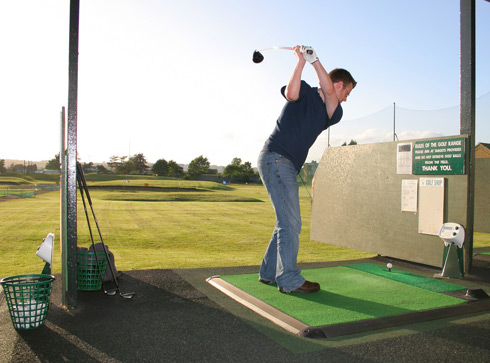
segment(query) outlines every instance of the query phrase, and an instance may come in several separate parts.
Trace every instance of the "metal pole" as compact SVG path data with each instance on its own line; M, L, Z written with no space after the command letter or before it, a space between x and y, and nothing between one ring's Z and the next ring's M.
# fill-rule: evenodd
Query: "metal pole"
M396 132L395 123L396 118L395 117L395 111L396 107L394 102L393 104L393 141L395 141Z
M78 85L78 52L79 30L79 0L70 0L69 58L69 75L68 108L67 143L67 165L66 169L67 183L67 259L67 290L63 304L69 308L77 307L77 198L76 160L77 156L77 107Z
M61 275L62 277L62 292L61 290L63 304L65 304L67 287L67 245L67 208L66 185L66 122L65 107L62 107L61 115L61 143L59 160L60 162L60 241L62 261Z
M469 136L467 149L468 151L468 161L467 165L468 175L468 191L467 206L466 237L464 245L465 253L465 271L470 272L472 264L474 221L474 202L475 180L475 170L474 166L475 158L475 55L475 0L460 0L460 103L460 134Z

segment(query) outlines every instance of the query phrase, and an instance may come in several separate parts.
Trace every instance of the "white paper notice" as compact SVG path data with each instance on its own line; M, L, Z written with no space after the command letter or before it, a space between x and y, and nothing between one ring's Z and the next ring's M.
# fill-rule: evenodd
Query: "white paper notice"
M397 174L412 174L412 143L399 143L397 146Z
M402 180L402 184L401 207L401 212L417 212L418 188L418 180Z
M420 178L419 193L419 233L438 235L440 228L444 222L444 206L445 178Z

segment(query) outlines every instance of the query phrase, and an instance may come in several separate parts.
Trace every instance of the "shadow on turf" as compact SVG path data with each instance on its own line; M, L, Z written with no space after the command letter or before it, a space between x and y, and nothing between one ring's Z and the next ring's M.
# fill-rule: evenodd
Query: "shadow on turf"
M368 315L375 317L379 317L388 315L397 315L412 312L411 310L370 301L360 298L355 298L346 296L323 290L311 294L293 293L291 295L305 300L310 301L327 306L330 306Z

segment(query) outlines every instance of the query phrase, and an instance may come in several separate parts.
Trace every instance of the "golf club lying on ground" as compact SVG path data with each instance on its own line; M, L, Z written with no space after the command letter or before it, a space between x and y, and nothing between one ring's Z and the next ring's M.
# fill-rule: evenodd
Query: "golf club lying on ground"
M259 50L255 50L253 54L253 62L256 63L261 63L264 59L264 57L261 52L267 50L275 50L279 49L286 50L293 50L293 48L292 47L288 47L272 46L274 47L264 48Z
M93 208L92 203L86 182L81 165L78 161L77 163L77 179L85 213L88 225L93 249L96 260L97 266L102 283L103 289L105 294L111 296L115 295L117 291L122 298L131 299L135 293L121 293L117 279L113 268L105 245L102 236L95 213ZM101 243L109 265L111 273L116 289L110 290L106 290L103 281L103 277L95 248L95 245L86 204L84 195L84 191L87 197L92 213L99 235Z

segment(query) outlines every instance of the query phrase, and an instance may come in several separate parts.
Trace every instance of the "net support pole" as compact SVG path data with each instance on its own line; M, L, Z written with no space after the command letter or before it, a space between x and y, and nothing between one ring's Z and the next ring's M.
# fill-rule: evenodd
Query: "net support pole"
M469 135L469 142L468 149L469 153L467 166L468 174L467 220L465 228L466 232L466 236L464 245L465 253L465 271L470 272L472 264L474 221L474 203L475 181L475 81L476 77L475 64L475 0L460 0L460 134L465 134Z

